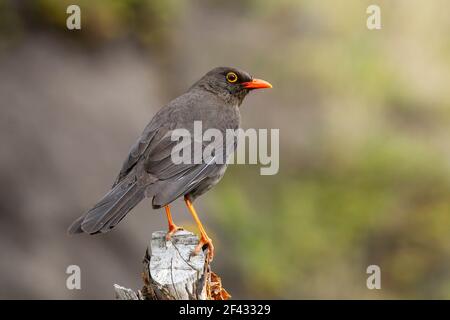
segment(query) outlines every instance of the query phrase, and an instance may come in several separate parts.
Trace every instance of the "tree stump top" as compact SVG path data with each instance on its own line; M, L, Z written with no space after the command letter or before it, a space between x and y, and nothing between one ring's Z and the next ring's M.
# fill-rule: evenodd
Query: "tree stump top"
M191 232L182 230L175 233L170 240L166 240L166 231L158 231L153 233L150 245L146 252L144 259L144 269L143 274L144 286L142 290L135 293L131 290L117 285L114 286L117 298L129 300L141 299L164 300L188 300L227 299L231 296L222 288L220 277L213 273L207 258L207 251L202 251L197 254L193 254L195 248L199 242L198 237Z
M206 291L203 290L205 281L206 254L202 251L195 255L192 254L198 242L197 236L190 232L182 230L173 235L170 241L165 240L166 232L162 231L153 232L151 243L151 255L149 267L150 277L157 285L158 291L165 289L165 294L170 293L171 297L178 300L183 300L195 298L202 299L206 299Z

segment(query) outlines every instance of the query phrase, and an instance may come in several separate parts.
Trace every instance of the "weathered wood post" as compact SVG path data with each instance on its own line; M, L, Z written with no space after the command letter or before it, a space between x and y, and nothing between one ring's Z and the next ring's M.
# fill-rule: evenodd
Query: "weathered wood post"
M173 235L171 240L167 241L165 240L166 231L158 231L153 233L151 243L145 254L143 263L144 269L142 274L144 285L142 289L136 293L132 290L116 285L114 287L117 299L126 300L225 300L231 297L222 287L220 277L211 271L211 267L207 259L206 251L202 251L197 255L191 255L199 241L198 237L194 234L190 232L182 230Z

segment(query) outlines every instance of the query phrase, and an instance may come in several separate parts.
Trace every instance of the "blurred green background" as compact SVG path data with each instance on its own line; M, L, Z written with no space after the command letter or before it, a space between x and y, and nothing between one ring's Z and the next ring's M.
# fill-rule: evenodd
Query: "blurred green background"
M445 0L346 1L280 0L223 1L55 0L15 1L0 0L0 229L0 298L113 298L112 283L139 289L140 262L152 232L166 228L163 214L151 210L149 201L141 204L116 230L103 236L70 238L64 233L69 223L96 202L111 184L129 148L155 112L209 70L220 65L240 67L274 84L274 90L252 93L242 105L243 128L280 128L280 172L273 176L260 176L258 165L231 165L220 185L198 200L200 214L215 241L217 253L213 266L234 298L318 299L381 298L450 298L450 39L450 21ZM70 264L81 265L83 290L70 291L65 288L65 268ZM81 6L82 31L70 31L65 27L69 3ZM371 3L381 6L382 30L368 31L366 9ZM366 289L366 268L373 264L381 267L381 290ZM176 206L176 222L195 231L185 208L179 202Z

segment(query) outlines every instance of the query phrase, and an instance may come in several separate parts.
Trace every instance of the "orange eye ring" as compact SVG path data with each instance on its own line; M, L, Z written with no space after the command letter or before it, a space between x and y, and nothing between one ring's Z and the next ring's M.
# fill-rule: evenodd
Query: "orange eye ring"
M227 73L226 77L227 81L231 83L235 83L238 79L238 77L235 72L230 72L228 73Z

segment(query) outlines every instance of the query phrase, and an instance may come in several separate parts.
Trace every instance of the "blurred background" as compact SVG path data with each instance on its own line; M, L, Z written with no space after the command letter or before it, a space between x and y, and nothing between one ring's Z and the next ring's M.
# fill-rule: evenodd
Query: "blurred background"
M197 201L200 215L215 242L217 252L213 266L234 298L317 299L330 298L345 299L450 298L450 52L448 2L412 0L280 1L82 0L0 0L0 298L112 299L114 282L133 289L141 288L141 261L152 232L167 228L163 211L152 211L149 200L142 202L113 232L98 236L67 237L66 230L71 221L93 205L109 189L131 145L157 110L215 66L237 66L273 83L275 89L252 93L242 105L243 128L280 128L280 172L273 176L260 176L258 165L231 165L221 184ZM82 290L66 290L66 270L71 263L81 266ZM381 6L382 30L368 31L366 9L371 3ZM68 4L80 5L82 30L69 31L66 26ZM368 290L366 268L373 264L380 266L382 290ZM181 201L174 208L176 222L195 232L194 224Z

